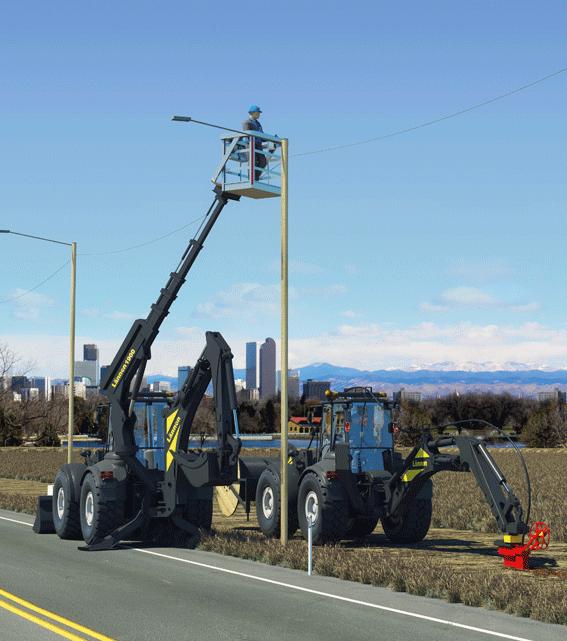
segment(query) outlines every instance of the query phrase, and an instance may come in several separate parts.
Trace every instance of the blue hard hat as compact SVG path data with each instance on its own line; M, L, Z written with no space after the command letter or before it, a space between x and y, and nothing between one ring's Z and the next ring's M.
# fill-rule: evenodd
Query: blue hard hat
M248 114L249 113L259 112L262 113L262 111L258 105L251 105L248 110Z

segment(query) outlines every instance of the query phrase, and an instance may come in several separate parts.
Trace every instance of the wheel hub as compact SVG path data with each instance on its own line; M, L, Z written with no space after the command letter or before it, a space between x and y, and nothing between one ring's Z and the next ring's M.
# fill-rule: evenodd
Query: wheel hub
M310 491L307 495L305 501L305 514L308 524L314 525L317 521L319 512L319 501L317 493L314 491Z
M60 487L57 494L57 500L56 504L57 510L58 519L62 520L64 516L65 506L65 495L63 487Z
M262 496L262 508L264 516L268 519L272 518L275 503L274 498L274 494L272 488L268 486L264 490Z
M85 520L88 526L91 527L93 523L94 515L94 497L92 491L89 491L86 497L85 502L85 506L84 510L85 516Z

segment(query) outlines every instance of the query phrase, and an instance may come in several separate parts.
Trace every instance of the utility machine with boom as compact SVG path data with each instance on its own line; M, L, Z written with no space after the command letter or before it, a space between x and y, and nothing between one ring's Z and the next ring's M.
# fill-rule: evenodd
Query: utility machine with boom
M139 459L134 435L137 419L134 409L137 401L143 401L142 381L153 343L205 241L227 203L240 200L241 196L260 198L279 196L276 167L282 158L275 153L282 141L259 132L237 132L223 138L223 161L213 179L215 196L196 236L192 239L146 318L135 320L101 384L101 391L108 398L110 410L109 431L111 445L108 451L84 452L85 464L67 464L60 468L54 481L53 496L39 497L34 530L39 533L55 532L63 539L84 539L89 550L110 549L121 541L136 538L166 540L186 539L197 534L199 528L207 528L211 526L213 490L215 486L228 486L237 479L240 445L236 397L230 348L219 332L207 332L205 348L165 417L165 464L162 470ZM199 404L211 382L214 394L217 443L213 447L190 449L189 444L192 423ZM254 148L255 137L270 141L272 145L264 151ZM259 180L257 163L260 153L267 157ZM191 121L188 117L174 117L174 120Z

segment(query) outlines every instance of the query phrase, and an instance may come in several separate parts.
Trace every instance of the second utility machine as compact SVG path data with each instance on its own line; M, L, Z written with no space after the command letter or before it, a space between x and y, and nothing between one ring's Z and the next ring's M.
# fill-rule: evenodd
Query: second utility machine
M290 536L299 526L305 539L311 526L314 543L334 542L344 539L363 537L372 533L380 519L385 535L394 543L417 543L427 535L432 517L432 476L440 472L472 472L505 538L498 551L507 567L526 569L530 551L548 546L550 529L543 523L535 523L530 531L529 521L530 503L529 481L527 514L482 440L471 436L442 434L434 437L431 431L424 430L419 444L405 458L394 448L392 411L393 402L365 387L354 387L339 393L327 391L327 401L322 404L321 428L314 428L308 448L291 452L288 462L289 493L288 498L288 522ZM267 460L256 486L256 511L260 529L268 536L278 535L280 526L279 493L280 481L278 463Z

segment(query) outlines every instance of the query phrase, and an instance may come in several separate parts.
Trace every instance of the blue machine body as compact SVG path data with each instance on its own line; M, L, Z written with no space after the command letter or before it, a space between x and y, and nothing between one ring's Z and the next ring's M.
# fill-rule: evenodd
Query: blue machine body
M332 424L333 428L331 438L335 438L335 443L348 443L351 456L351 471L356 474L367 472L379 472L385 470L384 459L384 452L393 449L393 435L391 431L392 419L391 409L377 399L376 401L334 402L324 406L324 421L326 430Z
M161 470L165 470L164 437L165 432L163 411L168 407L166 401L155 401L151 403L141 402L135 403L135 412L137 417L137 421L134 433L137 450L136 455L139 461L148 467L156 468Z

